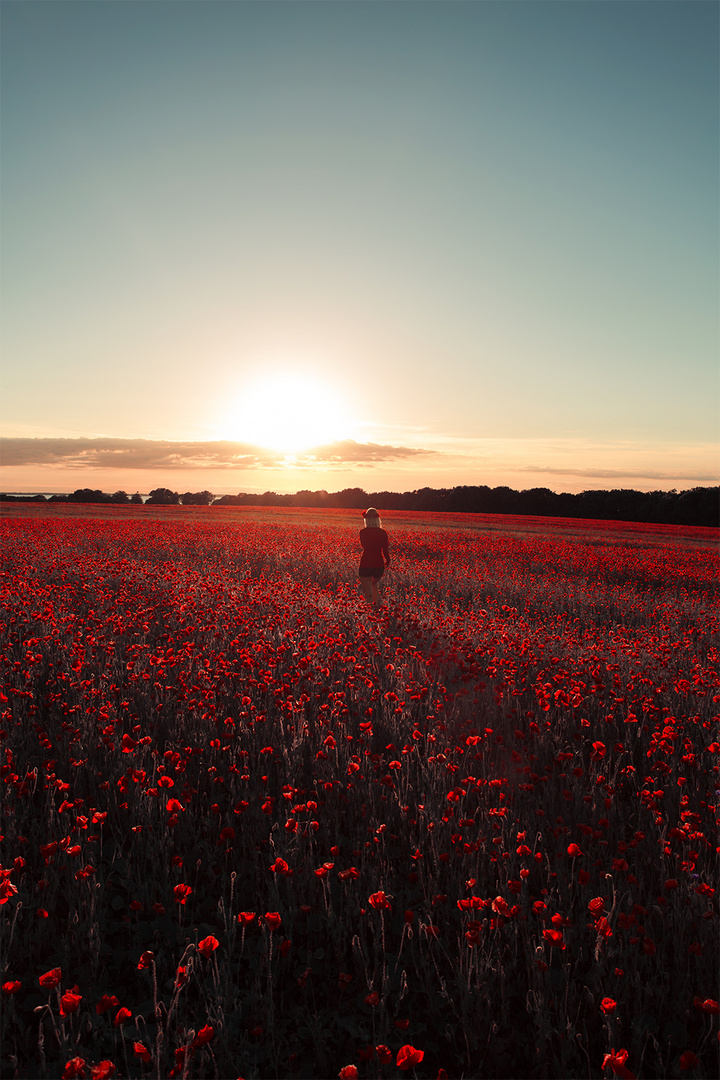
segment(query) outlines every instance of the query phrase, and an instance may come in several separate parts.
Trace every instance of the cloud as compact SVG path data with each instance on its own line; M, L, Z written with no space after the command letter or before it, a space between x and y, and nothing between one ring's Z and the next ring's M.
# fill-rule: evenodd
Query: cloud
M229 441L176 442L143 439L95 438L9 438L0 438L0 459L4 467L43 466L69 468L143 470L148 469L185 470L278 468L288 463L288 455L246 444ZM314 448L292 456L291 461L295 466L318 467L329 465L385 462L434 453L426 450L345 440Z
M298 463L307 465L327 463L337 464L342 463L369 463L410 458L420 456L436 455L437 451L399 446L384 445L373 443L358 443L352 440L344 440L313 449L297 456Z
M634 470L621 470L590 468L565 468L544 466L529 465L515 468L519 472L537 473L597 479L646 479L664 481L689 481L718 484L718 474L703 473L698 475L680 474L644 469L640 467Z

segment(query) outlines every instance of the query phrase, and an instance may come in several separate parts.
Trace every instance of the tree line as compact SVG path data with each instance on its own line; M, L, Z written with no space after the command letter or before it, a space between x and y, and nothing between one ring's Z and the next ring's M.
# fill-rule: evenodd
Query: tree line
M146 501L138 492L130 496L121 490L109 495L100 490L84 488L67 495L52 495L48 497L41 495L21 496L0 494L0 501L25 502L57 502L130 505L211 505L216 497L210 491L178 493L166 488L159 488L151 491Z
M337 492L302 490L294 494L280 494L270 491L259 494L241 493L216 497L209 491L179 493L167 488L153 489L146 501L138 492L130 496L123 491L107 494L99 490L79 489L68 495L36 496L17 496L0 494L0 501L64 502L163 505L268 506L362 509L374 504L382 511L405 510L421 512L500 514L611 520L716 527L720 525L720 487L697 487L679 492L675 490L642 492L631 489L593 490L575 494L554 492L546 488L534 488L520 491L504 486L459 486L448 489L423 488L402 493L386 491L368 492L361 488L347 488Z
M448 489L423 488L402 493L383 491L369 493L360 488L348 488L336 493L303 490L293 495L266 492L261 495L241 493L216 499L214 505L290 506L364 509L371 504L383 511L401 510L427 512L522 515L624 521L716 527L720 525L720 487L697 487L679 492L675 490L644 492L631 489L591 490L576 494L555 492L546 488L535 488L518 491L506 486L459 486Z

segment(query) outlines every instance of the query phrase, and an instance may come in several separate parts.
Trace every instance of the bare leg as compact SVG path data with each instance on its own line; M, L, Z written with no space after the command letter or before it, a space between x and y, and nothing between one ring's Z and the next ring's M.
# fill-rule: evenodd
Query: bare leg
M367 577L360 577L360 589L365 599L369 602L373 602L373 586L374 584L372 579Z
M380 607L382 603L378 586L378 581L374 578L372 578L372 602L374 607Z

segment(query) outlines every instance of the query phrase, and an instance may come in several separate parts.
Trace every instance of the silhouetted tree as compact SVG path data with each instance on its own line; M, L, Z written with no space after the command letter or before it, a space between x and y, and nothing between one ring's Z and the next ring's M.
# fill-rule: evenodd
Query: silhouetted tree
M708 488L697 487L681 492L677 498L676 513L678 523L691 520L696 524L710 527L718 524L720 520L720 487Z
M150 492L148 504L155 505L179 505L180 497L178 493L165 488L158 488Z
M334 505L343 508L366 509L368 504L368 497L366 492L360 488L347 488L337 493L334 497Z
M110 497L98 489L78 489L68 496L68 501L82 503L101 503L110 501Z
M142 497L138 491L131 496L130 501L131 505L143 505Z
M319 507L329 505L328 499L331 498L325 490L315 491L311 491L303 489L291 497L292 504L297 506L314 507Z
M111 503L118 504L129 504L130 500L126 492L121 490L119 490L112 494L109 500Z
M536 516L551 515L555 512L555 508L558 496L548 488L534 488L523 490L520 494L519 500L523 507L523 513Z

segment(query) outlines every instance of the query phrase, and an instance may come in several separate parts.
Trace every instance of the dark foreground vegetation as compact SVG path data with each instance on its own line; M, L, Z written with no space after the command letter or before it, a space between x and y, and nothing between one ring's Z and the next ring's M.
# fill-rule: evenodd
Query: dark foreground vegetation
M718 589L715 547L699 530L647 539L590 526L585 537L512 535L497 518L487 531L434 529L428 513L391 531L392 570L385 577L385 608L371 612L359 597L354 573L357 538L345 512L299 523L204 511L206 518L84 517L3 517L0 621L2 792L0 959L2 966L1 1077L386 1078L716 1077L718 1073Z
M557 493L545 488L517 491L508 487L460 486L450 489L425 488L403 493L385 491L368 493L360 488L352 488L333 493L304 490L294 494L275 493L226 495L216 498L208 491L179 493L163 487L151 492L147 502L154 505L274 506L361 509L373 504L384 511L398 511L524 515L548 517L565 517L589 520L610 520L712 527L720 526L720 487L697 487L679 492L675 490L646 492L626 489L587 491L578 494ZM70 495L42 496L24 496L0 495L0 501L14 501L140 504L144 501L138 493L130 497L123 490L110 495L98 490L80 489Z

